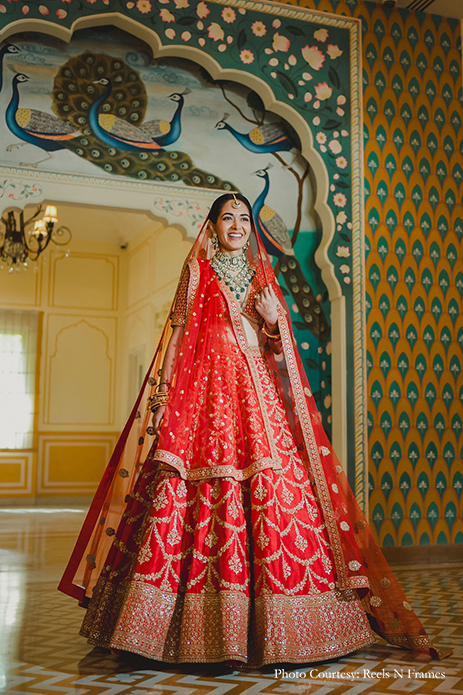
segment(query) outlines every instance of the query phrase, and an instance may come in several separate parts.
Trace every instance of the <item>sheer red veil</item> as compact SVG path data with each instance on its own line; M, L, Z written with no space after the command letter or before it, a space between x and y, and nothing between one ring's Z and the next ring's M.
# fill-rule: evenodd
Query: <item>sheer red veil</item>
M275 376L301 457L317 492L329 537L335 565L338 590L346 592L357 592L374 630L391 644L429 654L437 659L448 655L434 646L420 621L412 609L386 561L348 484L346 476L326 435L294 339L288 307L276 279L271 262L253 224L253 228L247 253L265 283L273 287L278 297L279 326L284 352L278 356L266 348L263 354ZM92 590L103 567L125 507L148 453L156 443L150 427L151 414L147 399L154 393L172 329L168 318L138 397L109 462L94 498L68 565L59 586L60 590L77 599L82 606L88 605ZM193 295L190 299L181 351L185 355L194 353L197 359L198 335L211 335L211 319L197 320ZM192 273L200 259L209 259L215 254L211 243L207 218L185 263ZM181 392L177 385L187 381L185 359L179 359L173 381L173 394ZM175 398L170 398L165 418L169 417L168 407L179 409ZM250 209L249 203L244 197L236 194ZM225 194L223 201L231 199L232 194ZM175 306L178 288L171 307Z

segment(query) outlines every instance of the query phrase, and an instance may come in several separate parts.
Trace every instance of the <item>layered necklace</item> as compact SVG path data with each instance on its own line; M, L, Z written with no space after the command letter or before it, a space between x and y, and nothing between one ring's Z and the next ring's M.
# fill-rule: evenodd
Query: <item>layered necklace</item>
M245 252L242 253L238 256L229 256L221 251L217 251L211 262L212 267L216 274L219 280L223 281L238 300L246 293L248 287L251 283L256 271L249 262Z

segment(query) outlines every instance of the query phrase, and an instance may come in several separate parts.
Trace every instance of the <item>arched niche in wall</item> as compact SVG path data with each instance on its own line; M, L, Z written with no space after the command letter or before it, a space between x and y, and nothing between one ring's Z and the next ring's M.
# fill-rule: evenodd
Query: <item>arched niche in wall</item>
M331 301L332 389L333 444L347 471L360 504L367 509L366 464L366 396L364 338L365 325L361 90L360 59L361 26L358 20L270 2L247 3L244 9L241 2L192 2L185 7L168 8L149 3L128 3L117 12L96 10L91 3L84 7L70 4L64 9L54 0L46 6L47 14L40 16L40 9L32 6L26 18L16 16L17 8L0 17L4 38L20 31L36 31L69 41L76 29L112 25L138 37L150 47L155 58L185 58L203 67L214 80L226 80L246 86L258 95L267 110L281 117L294 129L300 141L300 151L312 169L316 184L315 208L321 227L321 240L315 256ZM217 193L206 186L197 189L147 180L90 174L54 172L9 165L3 161L0 171L8 177L0 191L0 203L5 210L12 203L8 188L15 203L46 200L76 202L88 195L93 203L128 207L150 210L152 200L164 195L179 204L163 211L169 223L182 206L201 208L201 216Z

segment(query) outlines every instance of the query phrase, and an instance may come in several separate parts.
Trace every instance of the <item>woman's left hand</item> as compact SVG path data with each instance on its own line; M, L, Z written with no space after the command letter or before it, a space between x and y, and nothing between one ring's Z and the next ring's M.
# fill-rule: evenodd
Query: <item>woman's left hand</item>
M271 286L267 286L260 292L262 293L256 295L255 300L255 307L257 311L264 320L269 330L272 330L278 324L277 301L276 294Z

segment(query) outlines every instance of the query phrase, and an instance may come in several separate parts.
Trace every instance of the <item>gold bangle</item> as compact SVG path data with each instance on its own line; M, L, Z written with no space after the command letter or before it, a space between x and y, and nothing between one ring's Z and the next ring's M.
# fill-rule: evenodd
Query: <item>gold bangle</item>
M168 401L168 392L158 392L148 398L148 406L153 413L160 407L166 405Z
M265 322L262 327L262 330L263 332L269 339L274 340L279 340L282 338L281 337L280 333L274 334L270 333L267 328Z

